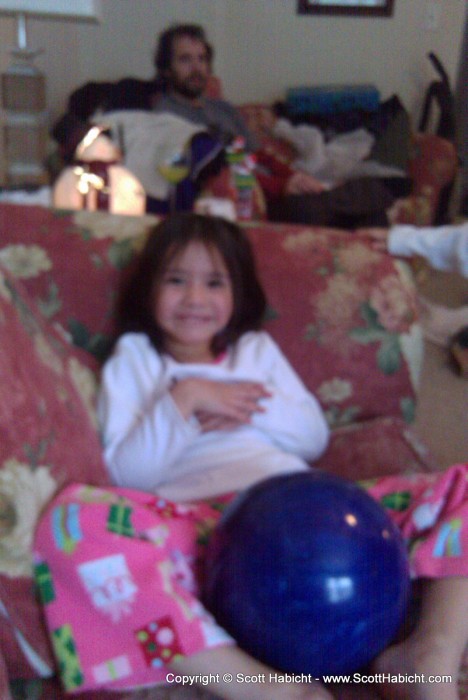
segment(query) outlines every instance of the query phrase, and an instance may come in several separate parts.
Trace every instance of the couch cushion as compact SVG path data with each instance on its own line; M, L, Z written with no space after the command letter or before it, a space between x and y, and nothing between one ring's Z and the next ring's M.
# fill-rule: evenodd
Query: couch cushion
M9 668L18 671L18 648L31 650L28 661L36 673L47 667L48 646L39 623L32 582L31 542L36 522L41 510L55 491L70 481L82 481L103 485L109 481L103 464L93 409L94 377L82 361L83 353L73 348L29 306L27 295L20 281L4 268L0 267L0 332L2 340L0 359L0 524L0 611L4 619L0 627L1 646L5 656L10 650L14 658L5 658Z
M137 217L112 215L104 212L69 212L33 206L0 205L0 228L4 233L3 242L0 242L0 263L7 267L15 278L20 279L30 298L42 316L69 335L75 345L87 351L91 369L96 368L91 356L100 358L105 355L113 328L112 313L118 287L130 262L143 243L146 230L158 220L150 216Z
M332 427L389 415L398 416L411 422L415 407L416 391L422 356L422 333L417 321L416 292L407 267L390 256L374 251L367 241L349 233L331 229L269 224L267 230L260 226L250 226L249 231L259 262L259 270L270 304L271 321L266 325L310 390L319 397Z
M389 416L335 428L332 432L328 449L314 465L317 468L354 480L370 479L400 473L404 464L404 472L438 471L440 467L427 448L409 426L401 418Z

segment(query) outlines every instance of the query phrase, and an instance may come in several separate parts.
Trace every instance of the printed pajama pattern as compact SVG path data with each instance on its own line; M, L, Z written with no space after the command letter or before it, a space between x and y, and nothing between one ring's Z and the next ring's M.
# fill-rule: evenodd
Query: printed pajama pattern
M165 682L167 667L179 658L222 645L234 644L232 638L219 627L198 599L204 547L223 510L232 499L231 495L208 501L185 504L174 503L153 495L127 489L111 488L103 489L73 483L64 489L52 503L39 524L34 548L36 577L63 685L69 693L100 688L118 689ZM457 465L443 473L387 477L361 483L372 496L383 505L408 542L412 578L468 575L468 527L468 465Z

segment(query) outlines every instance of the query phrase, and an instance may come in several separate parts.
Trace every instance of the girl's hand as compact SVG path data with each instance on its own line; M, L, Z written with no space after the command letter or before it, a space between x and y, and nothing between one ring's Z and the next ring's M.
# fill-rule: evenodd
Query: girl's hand
M220 415L207 412L196 412L195 415L203 432L218 431L224 431L233 430L244 424L240 422Z
M170 391L173 398L180 411L185 418L198 414L211 414L212 418L218 417L239 424L249 423L253 413L266 410L258 403L263 399L272 396L261 383L246 381L233 382L217 381L195 378L189 378L176 383ZM215 424L211 420L204 425L211 426ZM216 429L212 427L208 429Z

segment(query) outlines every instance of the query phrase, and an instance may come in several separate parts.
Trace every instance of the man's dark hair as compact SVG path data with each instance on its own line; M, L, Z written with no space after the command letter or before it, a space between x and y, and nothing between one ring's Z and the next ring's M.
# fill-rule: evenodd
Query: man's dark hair
M172 259L194 241L220 253L229 273L233 295L233 313L226 327L214 338L211 348L215 355L225 350L228 345L236 341L245 332L259 329L263 322L266 306L265 294L258 280L253 252L249 241L239 226L224 219L188 213L175 213L154 227L138 260L137 265L121 297L118 307L118 335L128 332L146 333L154 347L159 351L164 351L164 334L154 316L154 299L157 286Z
M167 29L160 35L154 57L154 63L159 77L164 77L164 73L170 69L173 55L173 48L175 40L184 37L188 37L194 40L200 41L205 46L209 63L213 61L214 52L206 37L205 31L201 26L193 24L177 24Z

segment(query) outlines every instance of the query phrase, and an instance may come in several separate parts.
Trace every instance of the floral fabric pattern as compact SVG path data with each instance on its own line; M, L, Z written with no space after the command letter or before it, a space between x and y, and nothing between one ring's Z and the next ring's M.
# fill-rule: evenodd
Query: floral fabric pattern
M43 272L51 269L52 264L44 249L36 245L28 246L20 244L16 245L9 245L3 248L0 254L0 261L15 277L24 278L36 277Z
M40 316L30 305L22 283L28 274L51 269L42 262L50 258L33 250L34 266L26 262L25 250L21 250L21 263L18 268L16 252L11 270L0 266L0 334L2 346L0 356L0 611L4 611L0 628L0 646L4 654L15 654L17 670L24 666L24 675L31 675L31 666L42 673L50 660L50 654L32 592L32 539L39 515L57 489L74 479L82 479L90 483L103 484L108 482L102 459L98 435L92 421L92 390L85 380L86 391L75 388L83 385L83 375L89 380L82 353L65 342Z
M403 265L375 251L365 242L348 233L311 227L257 223L245 225L259 262L259 270L270 304L268 328L312 392L317 392L321 385L335 379L348 384L348 396L337 403L328 401L326 407L332 426L383 415L403 416L408 421L413 413L421 355L422 340L418 333L414 286ZM9 231L12 241L0 249L0 258L9 259L15 246L27 249L35 264L22 262L20 270L30 270L29 276L21 276L22 281L41 314L71 339L74 345L87 351L84 361L93 372L98 368L92 357L101 360L107 353L113 338L113 311L118 287L125 279L155 219L112 216L104 213L77 212L71 215L29 207L26 214L22 208L11 206Z
M335 230L305 227L271 226L267 237L259 227L253 226L248 230L261 263L260 270L272 311L268 329L277 340L309 388L319 396L332 427L348 424L356 420L363 421L386 415L412 420L421 361L422 339L418 323L415 287L405 265L375 251L364 241L350 234Z
M32 560L31 551L33 532L40 513L53 494L56 490L56 482L47 467L39 466L33 470L28 465L19 463L15 459L5 460L0 474L0 507L2 526L2 536L0 540L0 573L11 577L32 575Z
M113 329L112 313L118 286L125 277L125 271L144 243L146 230L157 220L152 217L124 217L98 212L75 212L72 216L64 212L55 212L37 207L24 207L9 206L0 210L0 223L2 230L9 231L9 241L7 245L0 244L0 261L17 281L21 279L29 298L46 321L52 322L57 329L76 346L85 350L82 359L93 372L98 367L93 357L101 359L107 352Z

